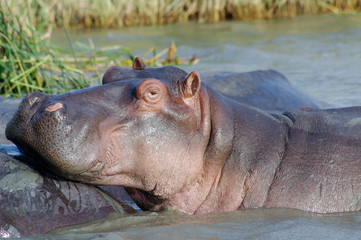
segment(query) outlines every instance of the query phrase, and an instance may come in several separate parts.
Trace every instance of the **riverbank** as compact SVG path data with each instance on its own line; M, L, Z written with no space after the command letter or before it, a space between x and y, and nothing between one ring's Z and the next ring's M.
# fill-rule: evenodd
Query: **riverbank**
M136 1L118 0L98 0L90 1L80 0L76 1L68 0L51 0L47 1L39 0L20 0L16 1L0 0L0 6L11 12L16 15L23 16L25 22L40 29L44 29L50 26L73 28L114 28L128 26L166 24L178 22L197 21L213 22L228 19L259 19L282 18L291 18L296 16L305 14L340 13L361 12L361 0L259 0L229 0L225 1L217 0L140 0Z

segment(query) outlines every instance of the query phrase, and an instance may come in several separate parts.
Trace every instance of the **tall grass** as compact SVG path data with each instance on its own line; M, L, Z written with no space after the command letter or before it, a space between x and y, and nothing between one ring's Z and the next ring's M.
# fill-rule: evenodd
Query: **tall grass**
M4 96L15 96L19 97L27 93L37 90L49 93L59 93L88 86L89 83L80 70L65 64L59 59L59 52L47 43L44 39L47 35L41 35L34 29L32 25L23 23L21 18L9 12L5 15L3 5L0 8L0 94Z
M96 48L90 38L89 45L77 43L75 52L66 30L63 31L68 37L69 49L61 49L49 44L48 39L51 34L51 28L46 32L42 34L32 26L29 16L23 15L14 15L10 7L0 5L0 95L7 97L19 97L36 90L51 94L58 94L90 86L94 82L101 79L100 72L105 70L109 65L114 64L122 66L130 66L134 57L131 51L127 47L121 46L115 46L100 48ZM175 45L173 44L168 48L158 53L155 49L150 49L145 55L145 61L149 66L184 63L194 63L199 60L195 57L187 59L178 59ZM169 54L162 60L159 59L166 54Z
M126 0L94 0L90 1L86 0L0 0L0 5L7 5L19 16L28 16L28 23L39 28L44 28L52 24L57 26L89 28L92 27L100 27L104 28L137 25L144 25L161 24L192 20L205 21L216 21L224 19L251 19L258 18L291 17L301 14L336 13L353 12L361 10L361 0L136 0L132 1Z

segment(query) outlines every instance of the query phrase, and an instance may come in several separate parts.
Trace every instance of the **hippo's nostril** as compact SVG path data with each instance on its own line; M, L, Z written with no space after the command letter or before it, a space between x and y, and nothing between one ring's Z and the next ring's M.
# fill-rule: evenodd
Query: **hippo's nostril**
M35 98L30 92L26 97L26 101L31 107L38 99L39 98L35 96Z
M49 106L45 109L45 111L52 112L56 111L62 108L63 108L63 104L58 102L56 103L55 103Z
M37 102L43 99L46 95L40 92L36 91L37 92L30 93L25 97L25 101L31 106L32 106Z

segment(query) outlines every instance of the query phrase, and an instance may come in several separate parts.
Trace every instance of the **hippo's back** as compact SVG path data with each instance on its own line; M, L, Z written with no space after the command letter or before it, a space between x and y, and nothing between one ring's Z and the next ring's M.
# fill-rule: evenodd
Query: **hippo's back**
M213 72L201 74L201 78L207 85L233 100L270 112L277 112L290 111L307 107L319 108L320 106L318 102L299 89L291 85L284 75L274 70L268 70L266 71L256 71L241 73L222 72L218 73Z
M288 140L282 160L270 189L266 207L282 207L295 208L315 212L327 213L332 212L355 211L361 210L361 107L348 107L350 108L299 111L294 113L285 113L293 122L288 134Z

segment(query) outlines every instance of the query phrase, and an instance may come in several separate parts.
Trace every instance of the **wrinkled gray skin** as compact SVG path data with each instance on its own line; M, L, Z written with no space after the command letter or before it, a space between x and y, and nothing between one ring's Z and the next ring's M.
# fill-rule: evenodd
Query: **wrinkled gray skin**
M34 170L24 163L30 160L25 156L17 156L17 158L21 158L22 162L6 154L9 150L13 152L16 151L10 147L0 145L0 201L1 205L0 216L0 237L23 237L45 233L56 228L79 224L103 217L115 212L120 213L127 213L136 212L132 208L117 201L98 188L89 186L85 184L63 180L55 177L43 172Z
M145 209L156 211L166 205L191 214L197 214L258 207L285 207L317 212L360 211L361 183L361 138L361 108L352 108L302 111L284 114L270 114L226 98L201 82L198 74L193 72L188 75L176 68L169 67L161 74L148 76L148 72L157 71L143 67L138 59L134 71L129 76L129 71L124 71L125 78L119 78L119 70L114 76L110 70L103 76L105 85L55 96L34 93L26 97L6 129L6 136L16 144L23 153L37 157L39 164L67 178L94 184L124 186L138 205Z

